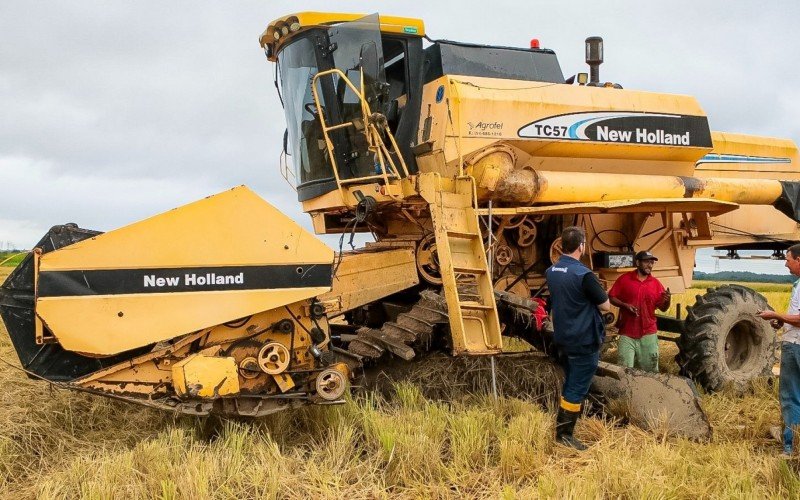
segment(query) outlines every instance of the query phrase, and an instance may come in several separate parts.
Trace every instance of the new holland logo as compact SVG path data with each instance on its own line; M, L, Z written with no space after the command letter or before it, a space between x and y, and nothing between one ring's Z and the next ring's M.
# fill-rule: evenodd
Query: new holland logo
M559 115L537 120L521 128L518 133L519 137L561 140L588 141L596 142L701 147L711 147L710 133L706 117L633 112L587 112Z

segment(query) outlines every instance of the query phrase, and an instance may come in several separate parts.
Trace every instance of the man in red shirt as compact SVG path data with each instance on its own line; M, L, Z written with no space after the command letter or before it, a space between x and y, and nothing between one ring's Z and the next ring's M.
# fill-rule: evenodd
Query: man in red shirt
M646 251L640 251L635 256L636 269L621 276L614 284L608 294L611 304L620 308L617 324L619 329L618 348L619 364L628 367L636 367L646 371L658 372L658 342L655 309L666 311L670 305L670 294L652 274L654 262L658 260L654 255Z

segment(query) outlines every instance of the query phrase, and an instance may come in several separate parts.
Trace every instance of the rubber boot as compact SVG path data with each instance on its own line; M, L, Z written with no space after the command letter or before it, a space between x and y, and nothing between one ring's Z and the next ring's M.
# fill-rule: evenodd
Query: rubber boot
M575 426L581 412L571 412L559 407L557 416L556 427L556 441L565 446L570 447L579 451L587 450L587 446L573 436Z

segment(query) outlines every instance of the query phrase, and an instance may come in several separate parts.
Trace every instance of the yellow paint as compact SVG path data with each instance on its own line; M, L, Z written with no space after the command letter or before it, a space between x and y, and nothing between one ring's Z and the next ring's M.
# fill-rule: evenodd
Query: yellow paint
M151 394L155 387L159 387L166 383L171 383L172 366L201 349L200 353L206 356L215 356L220 352L225 352L233 345L245 338L263 343L272 341L288 345L292 343L292 334L266 330L263 334L253 337L251 328L254 326L260 329L291 317L290 313L301 321L303 326L296 325L297 330L293 340L294 352L293 370L312 370L315 366L315 359L308 352L311 342L309 336L299 332L316 326L308 316L309 302L305 300L253 315L246 323L232 327L221 324L207 328L178 339L167 348L149 352L113 366L96 371L74 382L76 385L106 392L130 396L134 394L145 397ZM327 323L324 318L316 321L322 328L327 330Z
M316 264L329 265L333 262L333 250L244 186L239 187L43 255L39 271L205 267L243 265L296 264L306 267ZM116 295L97 295L37 298L36 313L65 349L95 355L110 355L309 298L328 291L327 286L266 290L248 290Z
M341 190L334 190L314 198L301 202L303 212L311 213L312 218L316 216L321 217L322 214L316 211L340 207L351 207L356 205L358 201L354 193L358 191L365 195L372 196L378 203L393 202L393 197L386 194L387 188L378 183L373 182L361 183L363 184L342 186ZM394 197L409 197L417 194L415 184L416 177L412 175L403 179L390 181L388 189ZM314 221L314 225L316 234L324 233L324 221Z
M42 256L40 271L65 270L117 269L194 266L226 266L268 264L329 264L333 262L333 250L245 186L240 186L112 231L96 236Z
M762 179L706 178L704 190L696 192L696 196L731 201L741 204L754 205L770 205L780 197L782 192L781 184L775 180Z
M273 375L273 378L276 384L283 393L295 387L295 383L291 376L285 373L280 373L282 374Z
M714 232L714 244L720 246L753 242L753 237L748 234L764 235L778 240L791 241L800 241L799 224L771 206L745 205L732 212L712 218L712 222L719 225L720 231Z
M712 140L714 145L713 154L720 154L746 156L755 156L771 158L789 158L789 163L702 163L697 165L697 177L731 177L791 180L800 180L800 161L797 147L792 140L786 139L712 131Z
M220 357L206 356L202 354L194 354L173 365L172 370L173 385L179 397L193 399L191 398L214 399L218 397L235 395L239 393L239 384L237 367L233 357Z
M505 216L521 214L532 215L601 214L644 213L664 212L668 213L683 212L708 212L714 215L726 213L737 209L739 205L735 203L712 199L698 198L650 198L648 199L633 199L560 204L540 206L508 208L502 207L493 209L492 214L496 216ZM479 215L488 215L488 209L479 209Z
M319 297L319 300L333 304L328 314L337 315L409 288L419 283L414 252L410 248L386 251L349 253L344 254L341 262L338 266L331 291Z
M454 355L469 354L489 354L502 352L502 339L493 286L483 244L475 202L474 180L470 177L456 179L453 192L443 190L437 174L424 174L419 177L421 193L429 203L431 218L436 240L438 258L449 318L452 341L452 351ZM459 288L469 276L473 279L476 295L466 300L461 298Z
M110 355L174 337L318 295L329 290L328 288L288 288L290 289L218 291L163 294L117 295L39 298L37 302L36 311L55 335L61 345L67 350L96 355Z
M279 18L269 24L259 38L259 42L262 47L270 47L272 56L270 60L275 60L274 56L284 44L291 40L295 33L300 33L310 28L319 27L326 27L345 22L354 21L367 16L368 14L313 12L309 11L292 14ZM394 16L380 15L380 29L382 33L399 34L410 36L425 36L424 22L420 19ZM290 26L296 22L300 29L296 32L290 32L276 40L274 35L275 31Z
M509 172L497 182L497 189L493 192L485 192L484 197L519 205L529 205L535 203L576 203L630 199L633 192L640 199L685 199L687 181L677 176L579 172L545 171L518 169ZM706 198L742 204L769 205L779 198L783 189L777 180L724 178L704 178L697 183L701 188L690 193L691 197Z
M539 188L530 202L545 203L571 203L623 199L630 199L633 192L640 198L680 198L684 196L685 189L682 183L674 177L660 176L659 180L653 180L648 177L626 174L590 173L561 172L557 171L537 171L536 174L539 178ZM531 178L534 172L526 171L521 171L517 174L527 174Z
M434 151L443 150L447 166L457 163L460 156L468 160L470 156L498 143L512 146L522 153L521 162L529 156L533 167L544 170L657 173L675 175L692 175L694 162L709 152L712 148L678 147L659 145L616 144L552 139L520 138L517 133L521 128L538 119L567 113L609 111L633 111L706 116L695 97L637 91L456 75L446 75L424 85L421 123L430 115L432 119L430 138ZM498 123L489 135L481 135L480 128L468 126L481 122ZM444 98L436 102L438 86L445 86ZM416 142L424 142L421 127ZM452 97L457 93L458 105ZM444 176L444 166L438 166Z

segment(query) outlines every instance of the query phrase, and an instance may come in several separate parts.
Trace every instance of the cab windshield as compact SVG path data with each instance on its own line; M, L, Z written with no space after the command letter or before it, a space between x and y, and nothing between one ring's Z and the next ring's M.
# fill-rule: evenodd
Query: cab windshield
M324 138L318 121L311 89L312 78L318 71L317 56L312 38L300 38L281 50L279 61L279 71L288 135L288 145L299 186L311 181L325 179L333 176L325 154Z
M335 152L335 161L341 180L375 174L375 160L366 148L360 99L338 74L325 75L315 82L322 109L317 109L312 92L312 79L318 72L335 68L344 73L355 87L360 90L362 69L364 73L365 95L372 111L379 111L384 85L383 58L378 14L374 14L358 20L344 23L325 29L312 30L303 34L279 51L278 62L281 88L288 131L289 148L298 184L298 194L301 201L324 194L336 188L328 147L322 129L319 116L323 112L327 126L331 126L354 121L363 125L342 128L328 132Z

